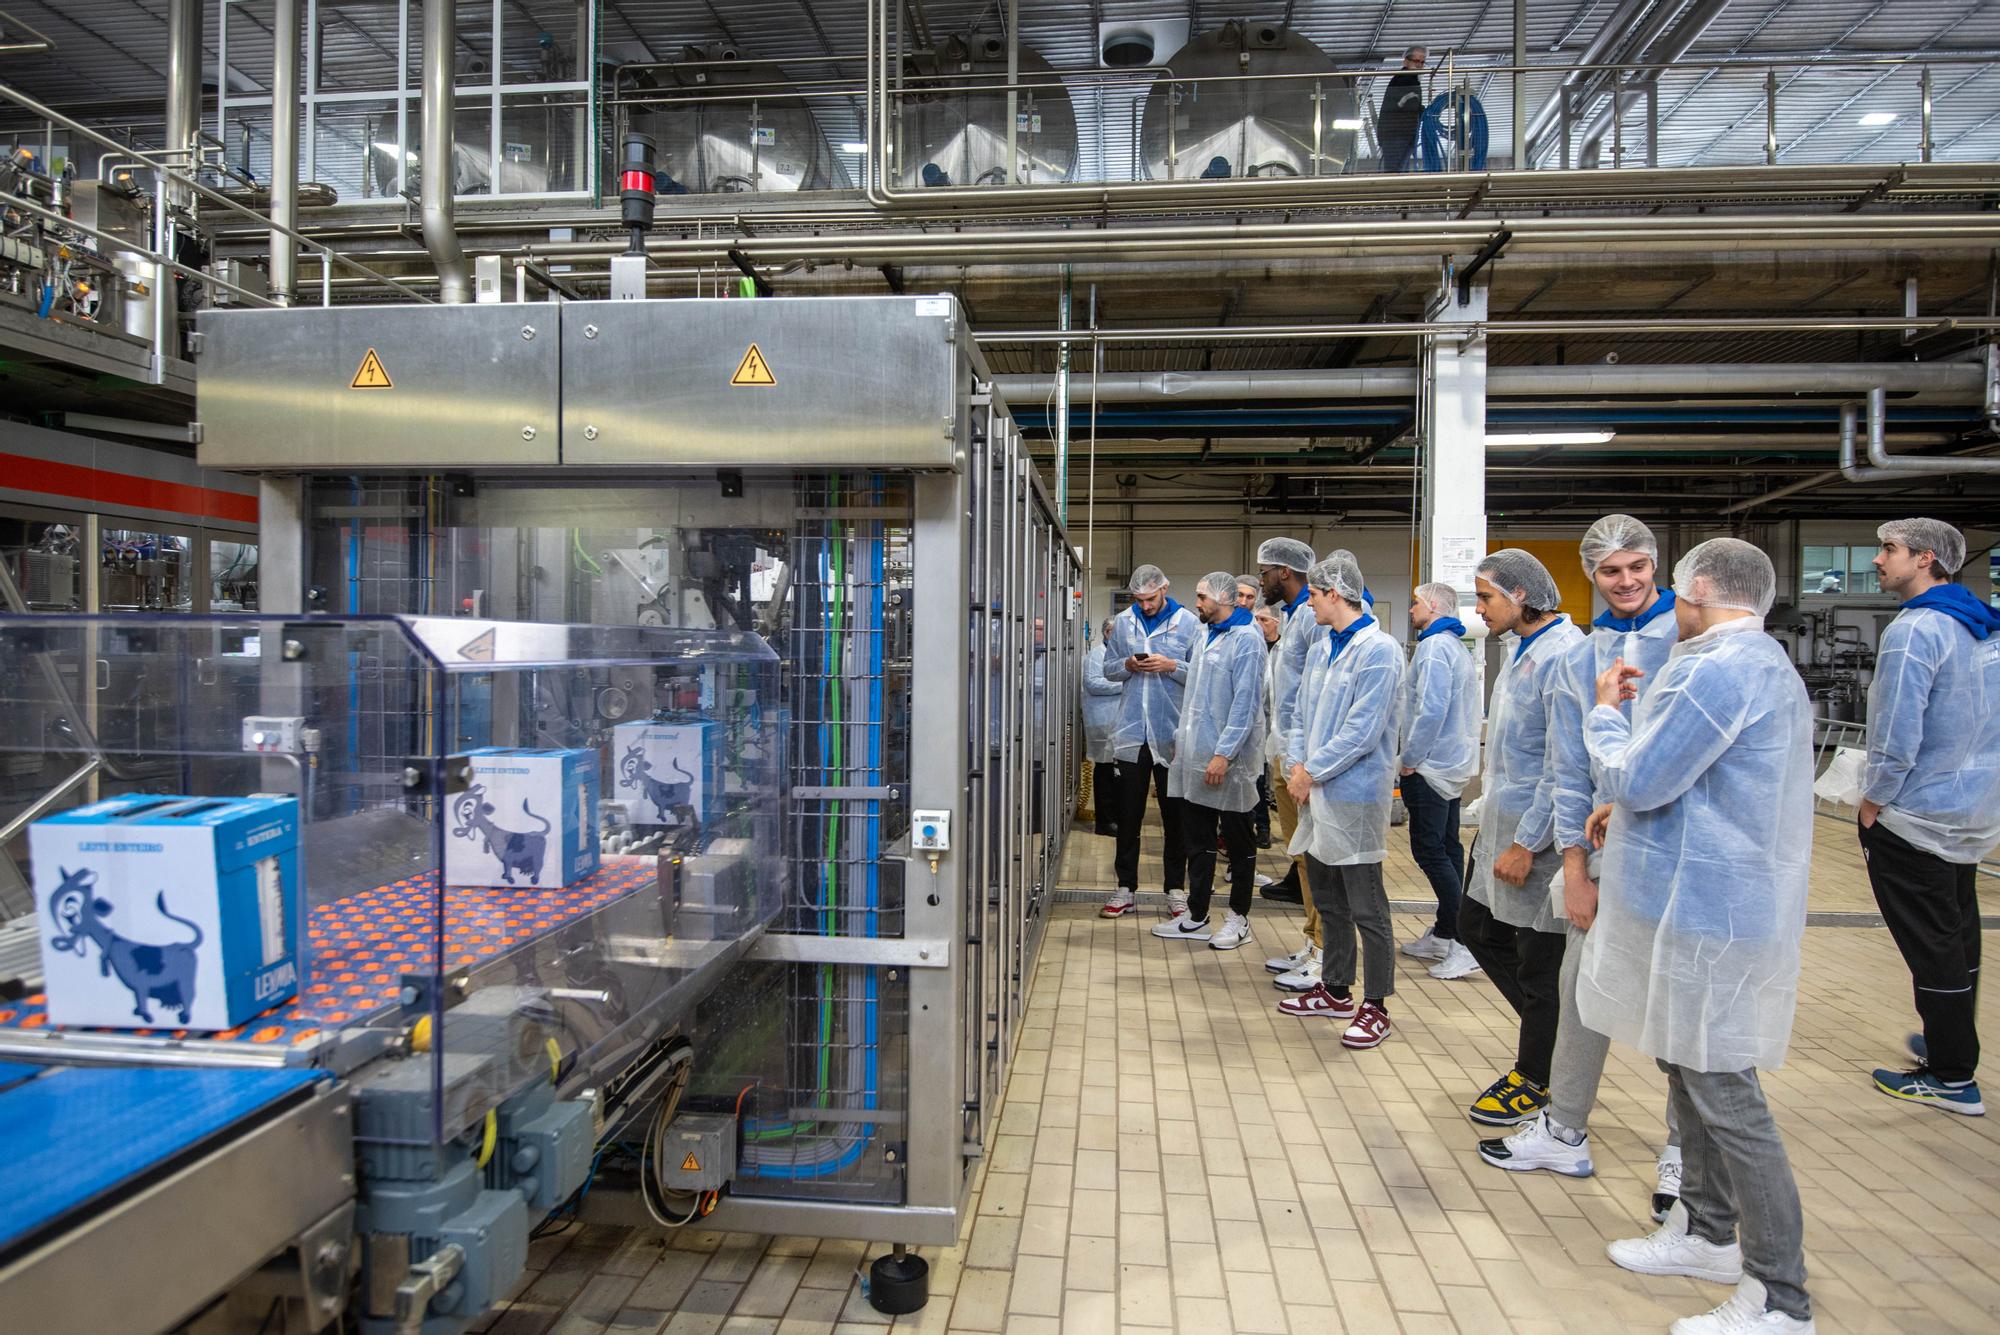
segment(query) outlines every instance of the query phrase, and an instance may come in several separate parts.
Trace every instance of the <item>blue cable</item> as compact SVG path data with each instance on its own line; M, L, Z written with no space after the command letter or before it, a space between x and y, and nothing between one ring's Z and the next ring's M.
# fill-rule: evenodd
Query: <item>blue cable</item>
M1448 92L1436 97L1425 110L1420 123L1420 137L1423 168L1426 172L1440 172L1446 170L1447 160L1445 142L1449 140L1469 149L1469 169L1475 171L1486 170L1489 144L1489 128L1486 113L1478 98L1465 94L1465 121L1470 122L1447 129L1442 120L1454 99L1454 93Z

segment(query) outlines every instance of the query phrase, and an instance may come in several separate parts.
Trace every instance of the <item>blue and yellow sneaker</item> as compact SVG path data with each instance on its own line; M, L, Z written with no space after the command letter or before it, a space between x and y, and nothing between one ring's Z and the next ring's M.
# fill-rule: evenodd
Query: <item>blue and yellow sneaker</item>
M1873 1074L1874 1085L1882 1092L1896 1098L1937 1107L1942 1110L1966 1116L1984 1116L1985 1109L1976 1081L1946 1082L1936 1077L1928 1068L1918 1067L1907 1071L1877 1069Z
M1468 1117L1478 1123L1491 1126L1512 1126L1522 1124L1536 1117L1547 1106L1550 1096L1547 1089L1528 1080L1517 1071L1512 1070L1494 1082L1468 1108Z

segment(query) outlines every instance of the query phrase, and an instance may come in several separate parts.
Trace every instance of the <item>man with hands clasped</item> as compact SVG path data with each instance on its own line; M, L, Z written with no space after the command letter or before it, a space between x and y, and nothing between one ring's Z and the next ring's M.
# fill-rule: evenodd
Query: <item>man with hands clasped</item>
M1749 543L1725 538L1699 544L1678 563L1674 580L1679 641L1641 699L1643 669L1615 658L1597 678L1584 738L1601 790L1612 804L1593 811L1587 833L1604 841L1596 918L1581 943L1575 990L1580 1022L1657 1060L1664 1072L1684 1155L1680 1200L1657 1232L1609 1244L1609 1258L1630 1271L1736 1284L1736 1293L1712 1311L1674 1323L1672 1335L1810 1335L1815 1330L1805 1284L1802 1211L1786 1153L1761 1088L1758 1072L1782 1065L1795 1011L1813 827L1812 721L1805 689L1785 649L1762 629L1777 587L1770 559Z
M1366 610L1363 576L1352 553L1337 549L1309 573L1310 601L1317 624L1327 629L1307 654L1286 751L1295 758L1286 781L1299 810L1299 828L1292 849L1305 855L1307 888L1318 908L1323 935L1322 975L1317 985L1280 1003L1280 1013L1349 1021L1340 1041L1349 1049L1379 1047L1391 1030L1386 1004L1395 980L1394 944L1383 872L1396 763L1397 715L1404 665L1402 650ZM1358 1004L1353 997L1357 932L1360 936L1363 996Z
M1631 516L1614 513L1592 524L1579 546L1582 565L1608 606L1583 642L1572 648L1560 665L1562 691L1556 700L1551 734L1555 779L1555 837L1563 859L1560 895L1552 897L1551 908L1568 924L1559 987L1561 1008L1552 1061L1549 1107L1506 1139L1480 1142L1479 1153L1487 1164L1512 1171L1547 1170L1579 1178L1594 1172L1587 1129L1608 1054L1608 1040L1577 1020L1575 996L1581 944L1597 912L1599 859L1590 856L1586 828L1593 809L1610 799L1585 744L1585 719L1594 704L1598 677L1616 661L1640 670L1626 684L1624 714L1649 690L1679 638L1674 592L1657 587L1658 544L1651 530ZM1659 1160L1652 1217L1662 1221L1678 1194L1680 1151L1669 1106L1667 1144Z
M1401 714L1401 792L1408 815L1407 826L1412 857L1428 880L1439 905L1433 924L1420 937L1400 947L1404 954L1430 962L1433 977L1456 979L1479 971L1480 965L1458 938L1458 923L1465 873L1465 856L1459 828L1461 794L1480 766L1481 694L1471 652L1463 642L1467 629L1458 617L1458 593L1451 585L1437 582L1419 585L1411 594L1410 622L1419 637L1409 665Z
M1550 1070L1560 1014L1559 979L1565 943L1564 925L1550 907L1550 884L1563 862L1554 835L1554 726L1560 726L1558 701L1563 689L1562 659L1583 637L1558 609L1560 598L1553 577L1530 552L1509 548L1490 554L1475 569L1478 612L1492 633L1514 635L1489 703L1482 789L1482 814L1459 924L1460 938L1521 1019L1514 1065L1474 1100L1467 1115L1485 1125L1512 1126L1535 1118L1547 1104Z

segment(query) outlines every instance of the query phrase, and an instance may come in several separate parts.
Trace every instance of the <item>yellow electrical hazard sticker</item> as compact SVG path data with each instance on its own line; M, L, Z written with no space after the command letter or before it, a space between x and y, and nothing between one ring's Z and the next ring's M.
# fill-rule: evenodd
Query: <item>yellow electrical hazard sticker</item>
M350 383L351 389L393 388L393 384L376 351L370 347Z
M774 386L776 382L771 370L757 345L752 343L744 355L730 381L733 386Z
M681 1164L681 1170L685 1172L696 1172L700 1171L701 1166L694 1152L689 1151Z

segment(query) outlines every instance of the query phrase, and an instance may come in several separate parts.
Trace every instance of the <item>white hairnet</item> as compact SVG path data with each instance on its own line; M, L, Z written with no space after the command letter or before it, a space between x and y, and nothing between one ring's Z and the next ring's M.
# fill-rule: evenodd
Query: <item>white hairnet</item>
M1966 541L1959 529L1945 522L1927 518L1908 518L1882 524L1877 531L1878 540L1895 540L1914 553L1926 551L1933 553L1937 567L1945 574L1955 574L1965 562Z
M1169 586L1169 581L1161 569L1155 565L1144 564L1134 570L1128 583L1128 591L1138 597L1147 596Z
M1508 548L1491 553L1476 567L1476 575L1485 578L1516 604L1540 611L1553 611L1560 606L1560 595L1552 575L1536 557L1522 549Z
M1330 591L1357 605L1362 604L1365 584L1357 559L1352 553L1344 549L1337 549L1313 566L1308 575L1308 583L1311 588L1322 592Z
M1774 567L1763 551L1748 542L1732 538L1719 538L1702 543L1688 552L1675 567L1673 583L1676 597L1696 605L1744 610L1763 617L1775 601L1776 579Z
M1283 566L1304 575L1310 571L1315 562L1315 556L1311 547L1302 541L1284 537L1275 537L1264 541L1258 548L1257 561L1259 565Z
M1439 582L1420 584L1414 591L1414 598L1424 603L1438 616L1456 616L1459 609L1458 593L1451 585Z
M1240 588L1247 587L1261 593L1261 579L1255 574L1240 574L1235 577L1236 586Z
M1236 586L1236 576L1226 571L1213 571L1203 576L1197 584L1198 591L1218 602L1226 604L1233 603Z
M1580 543L1580 556L1585 573L1594 576L1598 566L1612 554L1622 551L1643 552L1657 564L1659 556L1657 541L1651 530L1639 520L1623 514L1613 514L1602 517L1591 526Z
M1253 618L1270 620L1275 624L1283 624L1278 610L1274 605L1267 603L1260 603L1253 609Z

